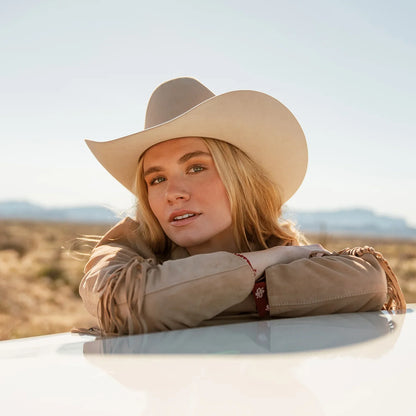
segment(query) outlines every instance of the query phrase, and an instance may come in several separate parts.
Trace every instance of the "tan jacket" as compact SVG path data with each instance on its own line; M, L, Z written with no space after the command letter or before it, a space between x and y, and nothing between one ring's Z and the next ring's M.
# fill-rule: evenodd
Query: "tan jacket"
M221 252L190 256L184 248L176 248L171 254L171 259L162 263L137 235L137 223L129 218L125 218L108 232L96 246L85 268L85 274L80 285L80 294L88 311L95 316L101 316L98 307L100 297L105 307L111 309L111 318L117 325L120 333L142 333L258 319L254 298L251 292L255 282L252 270L245 260L231 253ZM366 254L361 257L338 255L296 260L287 264L277 264L265 270L271 317L283 317L377 310L381 309L387 297L387 286L385 273L373 255Z

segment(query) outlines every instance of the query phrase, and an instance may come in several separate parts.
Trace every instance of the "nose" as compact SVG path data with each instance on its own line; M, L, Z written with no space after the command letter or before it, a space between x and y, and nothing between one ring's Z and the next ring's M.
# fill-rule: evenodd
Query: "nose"
M173 204L178 201L184 200L185 201L189 200L190 196L190 193L188 189L186 189L185 184L181 181L171 179L171 180L168 181L168 185L166 189L166 197L167 201L171 204Z

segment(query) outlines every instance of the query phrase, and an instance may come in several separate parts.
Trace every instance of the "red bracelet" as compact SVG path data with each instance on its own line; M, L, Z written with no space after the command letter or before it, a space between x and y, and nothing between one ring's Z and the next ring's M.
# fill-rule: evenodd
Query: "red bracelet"
M252 264L251 263L248 258L243 255L239 253L232 253L235 255L239 257L244 259L248 264L252 270L255 277L257 274L257 270L253 268Z
M270 310L267 292L266 282L263 279L262 281L256 282L252 291L255 301L257 311L260 318L270 318Z
M255 300L256 308L260 318L266 318L270 316L270 311L267 293L267 288L266 283L263 277L260 281L256 282L252 291ZM248 258L243 255L239 253L234 253L235 255L244 259L249 265L253 272L254 276L256 276L257 272L253 267L251 263Z

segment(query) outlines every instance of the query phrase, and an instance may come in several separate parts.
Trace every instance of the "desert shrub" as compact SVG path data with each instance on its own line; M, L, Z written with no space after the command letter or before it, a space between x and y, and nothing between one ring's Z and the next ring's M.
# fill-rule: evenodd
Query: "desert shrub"
M44 239L49 243L53 243L57 241L58 239L56 235L52 232L49 232L49 233L45 235Z
M72 292L75 297L81 299L81 297L79 293L79 285L71 285L70 287Z
M45 277L55 282L60 280L66 282L67 278L66 279L66 274L63 268L59 265L44 265L38 272L38 277Z
M26 255L29 250L29 245L24 242L17 241L13 240L8 240L4 241L0 241L0 250L12 250L18 253L19 258L21 258L25 255Z
M406 265L406 266L401 268L400 271L400 278L404 280L416 280L416 267L413 265Z

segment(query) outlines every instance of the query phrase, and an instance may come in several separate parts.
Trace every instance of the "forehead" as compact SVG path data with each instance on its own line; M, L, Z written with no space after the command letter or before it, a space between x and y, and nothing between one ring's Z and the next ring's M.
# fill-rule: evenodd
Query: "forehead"
M198 151L210 152L209 151L205 143L201 138L191 137L184 138L180 138L168 140L150 147L145 153L143 157L143 165L144 169L155 164L161 164L162 162L177 161L182 156L187 153Z

